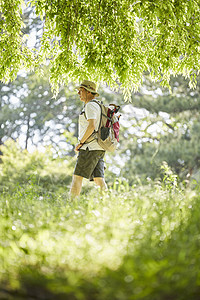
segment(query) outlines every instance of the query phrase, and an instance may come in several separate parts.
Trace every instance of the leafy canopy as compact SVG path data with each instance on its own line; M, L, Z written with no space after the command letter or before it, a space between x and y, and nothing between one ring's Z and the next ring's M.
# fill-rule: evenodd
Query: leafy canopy
M185 0L154 0L133 1L128 0L30 0L25 5L32 5L37 16L40 16L43 21L43 32L39 49L29 49L26 45L26 36L23 35L22 8L26 3L22 0L0 0L1 19L0 66L0 79L6 82L14 79L21 68L40 70L43 64L50 64L50 79L53 89L58 90L59 83L67 83L72 80L77 81L86 78L106 82L112 87L120 86L125 92L135 89L141 84L144 72L148 71L153 79L161 81L161 84L167 86L171 75L182 74L190 79L191 88L195 85L200 62L199 40L200 28L200 0L191 1Z

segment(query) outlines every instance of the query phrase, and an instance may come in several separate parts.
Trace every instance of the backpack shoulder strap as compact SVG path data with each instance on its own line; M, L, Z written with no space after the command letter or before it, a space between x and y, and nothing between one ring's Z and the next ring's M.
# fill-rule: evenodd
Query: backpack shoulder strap
M92 102L96 103L101 107L102 102L101 104L98 100L94 99L89 102Z
M101 112L100 113L100 119L98 129L97 133L98 132L101 126L102 114L102 106L100 102L95 99L94 99L89 102L94 102L98 104L100 108Z
M87 144L95 140L97 140L97 137L95 136L98 132L100 130L102 117L102 108L101 104L96 100L94 99L89 102L93 102L97 103L100 107L101 112L100 113L100 119L98 129L96 132L95 129L89 138L88 136L88 138L85 142L85 144ZM87 140L88 140L93 136L95 137L91 140L87 142ZM84 111L84 115L86 119L86 115Z
M94 99L95 100L90 101L93 102L97 103L100 107L101 109L101 120L103 115L105 117L110 121L112 121L111 118L106 115L102 112L102 106L104 106L105 107L103 103L101 103L98 101ZM101 122L100 123L101 125Z

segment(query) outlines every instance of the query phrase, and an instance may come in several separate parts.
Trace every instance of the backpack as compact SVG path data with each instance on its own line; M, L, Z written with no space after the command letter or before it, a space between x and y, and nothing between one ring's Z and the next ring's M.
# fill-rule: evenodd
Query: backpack
M99 145L105 150L111 152L115 151L119 142L119 129L120 127L119 122L120 114L117 114L120 108L121 107L114 104L109 104L109 106L105 106L104 104L99 102L95 100L90 101L96 103L100 106L101 110L100 120L99 124L98 131L94 131L90 137L85 141L85 144L89 143L94 140L96 139Z

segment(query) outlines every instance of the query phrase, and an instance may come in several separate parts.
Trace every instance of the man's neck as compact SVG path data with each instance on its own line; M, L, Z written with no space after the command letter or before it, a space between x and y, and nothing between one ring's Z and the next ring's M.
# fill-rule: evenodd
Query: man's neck
M86 99L85 104L86 104L95 99L95 97L94 97L90 99Z

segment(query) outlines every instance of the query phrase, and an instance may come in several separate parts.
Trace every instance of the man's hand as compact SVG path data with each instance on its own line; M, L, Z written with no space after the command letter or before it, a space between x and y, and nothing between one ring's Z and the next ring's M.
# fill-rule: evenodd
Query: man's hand
M75 150L75 151L79 151L80 147L81 148L83 144L79 143L77 145L76 143Z

